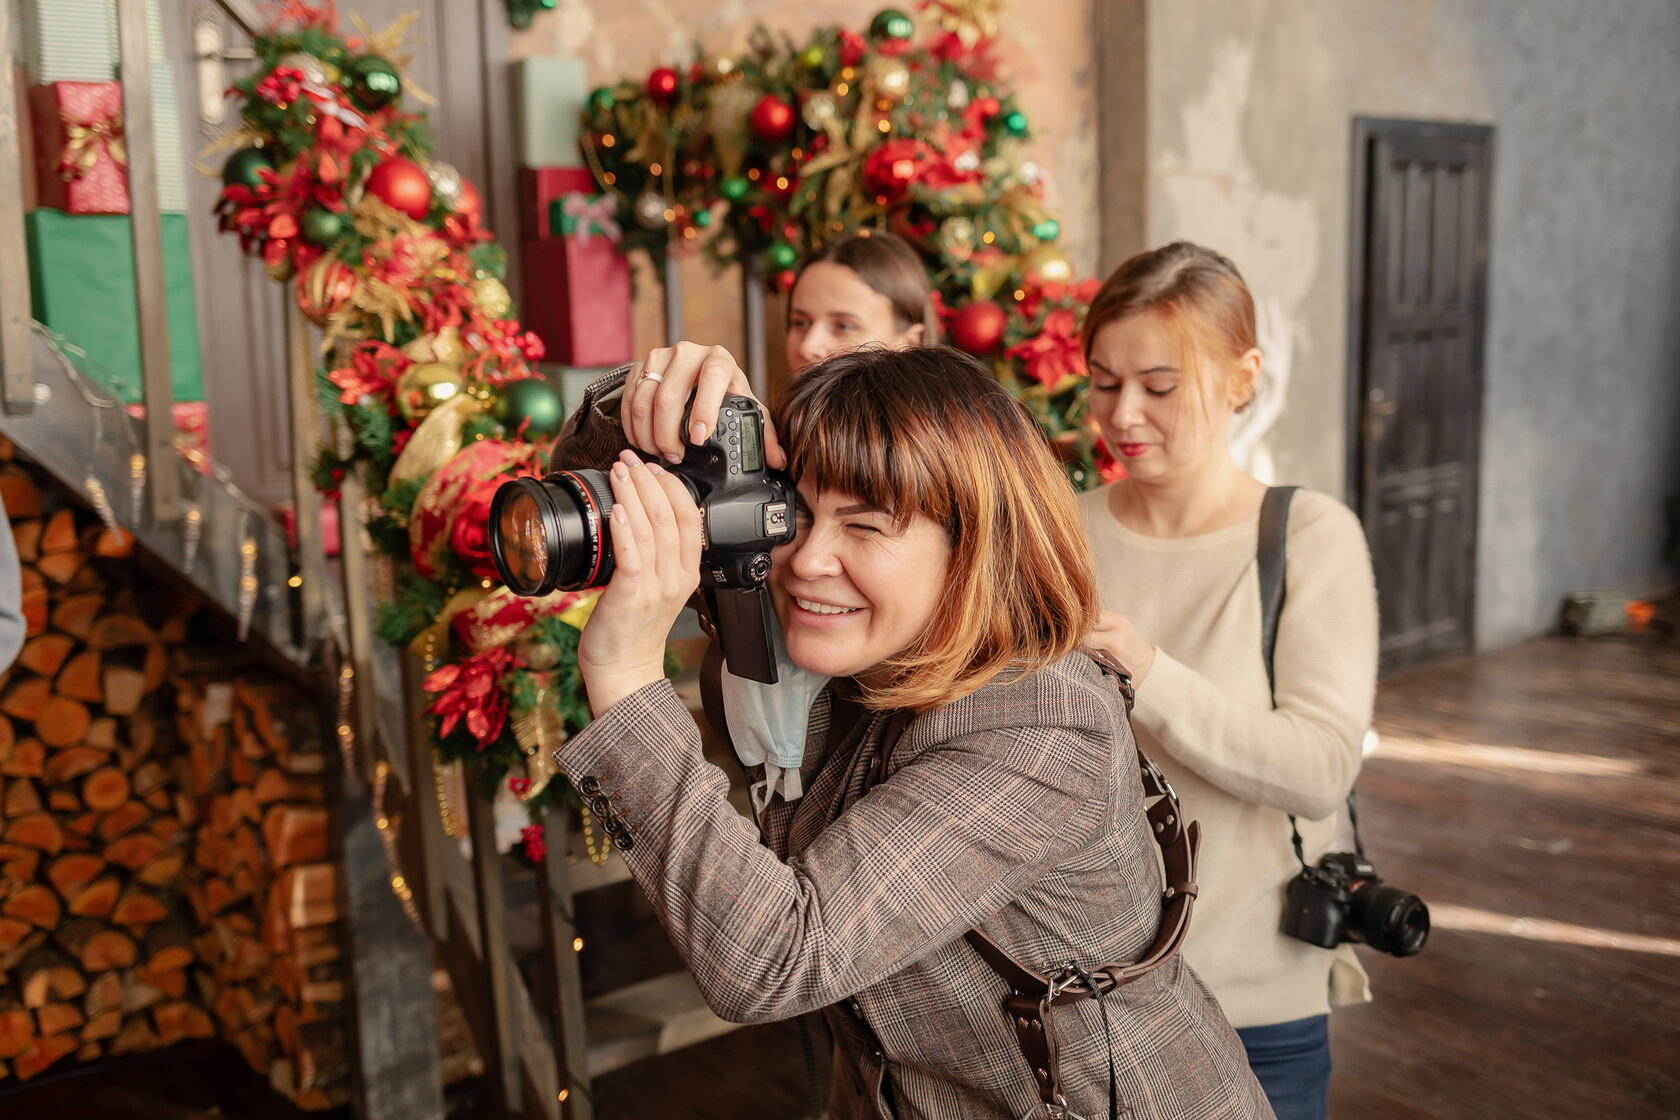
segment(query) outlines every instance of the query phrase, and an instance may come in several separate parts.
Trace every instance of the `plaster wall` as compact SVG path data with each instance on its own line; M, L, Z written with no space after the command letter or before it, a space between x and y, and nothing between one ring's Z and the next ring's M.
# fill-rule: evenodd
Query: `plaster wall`
M1674 575L1661 560L1664 498L1680 489L1680 6L1669 0L1274 0L1150 0L1148 7L1147 220L1150 244L1188 237L1231 255L1261 301L1274 300L1290 322L1294 361L1287 407L1266 442L1276 477L1343 494L1351 120L1356 115L1478 122L1495 126L1476 630L1480 647L1498 646L1551 628L1563 593L1588 586L1650 592Z
M1013 84L1035 131L1027 153L1046 171L1046 205L1061 219L1063 249L1082 275L1095 269L1098 242L1096 96L1094 91L1093 0L1059 0L1051 4L1008 0L1000 6L998 59L1002 76ZM509 49L514 59L547 52L585 58L591 86L644 75L658 65L687 65L697 43L710 53L741 52L757 23L801 43L812 27L838 25L862 31L887 0L813 0L793 5L780 0L560 0L555 10L540 14L529 31L514 34ZM739 354L743 333L738 275L715 276L696 252L682 266L685 328L693 340L726 345ZM639 350L665 344L662 311L653 276L639 276L634 332ZM772 375L781 361L781 307L768 308ZM920 19L916 3L893 4Z

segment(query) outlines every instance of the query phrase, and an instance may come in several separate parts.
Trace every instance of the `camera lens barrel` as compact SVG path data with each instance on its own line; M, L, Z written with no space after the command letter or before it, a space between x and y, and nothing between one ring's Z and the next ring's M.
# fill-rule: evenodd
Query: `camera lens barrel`
M499 576L510 589L521 595L538 596L557 590L577 590L602 586L610 579L614 566L606 522L614 503L607 474L597 470L560 471L540 479L522 478L503 483L493 498L489 514L491 554Z
M1430 924L1427 906L1419 897L1401 889L1370 882L1355 889L1349 905L1348 928L1352 939L1363 941L1378 950L1399 957L1414 955L1422 949L1428 937Z

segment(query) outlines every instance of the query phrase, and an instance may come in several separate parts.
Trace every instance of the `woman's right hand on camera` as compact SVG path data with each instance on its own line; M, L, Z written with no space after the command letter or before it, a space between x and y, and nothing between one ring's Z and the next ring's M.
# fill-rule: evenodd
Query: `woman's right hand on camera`
M698 586L701 553L702 515L682 481L655 462L645 463L633 452L625 451L610 471L614 503L609 519L615 570L582 632L578 653L579 667L595 714L600 714L627 695L663 677L666 642L670 629Z
M701 445L715 429L723 397L735 394L756 398L733 356L724 348L681 341L672 347L655 349L632 367L626 378L619 409L620 420L627 442L633 447L655 454L672 463L681 462L687 445ZM767 465L781 470L787 463L773 428L766 417L764 436ZM691 394L695 400L691 410L686 406Z

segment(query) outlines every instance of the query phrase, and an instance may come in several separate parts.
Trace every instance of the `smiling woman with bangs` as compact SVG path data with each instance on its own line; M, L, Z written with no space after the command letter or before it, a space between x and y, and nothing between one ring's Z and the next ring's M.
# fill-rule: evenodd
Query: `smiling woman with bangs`
M947 348L849 350L803 372L774 416L799 501L796 539L775 550L769 586L791 664L771 693L815 683L815 703L793 709L804 746L797 783L766 802L755 825L730 806L726 776L702 758L699 730L662 669L665 636L698 584L701 515L678 478L627 450L612 467L614 575L583 634L578 659L597 719L555 753L558 764L628 842L624 856L714 1011L733 1022L763 1022L823 1009L836 1043L828 1116L922 1118L1058 1116L1268 1117L1236 1036L1178 953L1193 895L1195 833L1135 750L1125 689L1078 645L1097 619L1094 575L1075 498L1030 418L977 360ZM1170 873L1164 895L1156 844Z

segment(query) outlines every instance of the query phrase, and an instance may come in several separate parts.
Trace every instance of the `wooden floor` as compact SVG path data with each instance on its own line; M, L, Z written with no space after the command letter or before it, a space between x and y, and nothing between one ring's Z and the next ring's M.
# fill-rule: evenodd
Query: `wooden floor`
M1522 1117L1527 1118L1680 1117L1680 646L1669 640L1618 638L1539 640L1494 655L1449 661L1384 683L1378 705L1379 751L1368 759L1358 786L1367 850L1386 881L1421 895L1431 906L1435 927L1424 953L1407 961L1364 952L1377 1002L1333 1015L1333 1116L1374 1120L1403 1117Z

